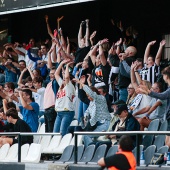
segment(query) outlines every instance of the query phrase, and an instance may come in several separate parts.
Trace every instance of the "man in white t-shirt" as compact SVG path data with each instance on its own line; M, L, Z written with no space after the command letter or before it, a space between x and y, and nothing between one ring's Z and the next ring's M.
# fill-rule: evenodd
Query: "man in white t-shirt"
M33 80L33 85L35 89L31 88L30 90L33 92L33 96L36 103L38 103L40 109L39 113L39 117L42 117L40 116L44 115L44 95L45 89L46 88L42 87L43 79L40 75L39 77L35 77Z
M46 44L42 44L41 46L42 60L44 63L45 64L47 64L48 60L48 45Z

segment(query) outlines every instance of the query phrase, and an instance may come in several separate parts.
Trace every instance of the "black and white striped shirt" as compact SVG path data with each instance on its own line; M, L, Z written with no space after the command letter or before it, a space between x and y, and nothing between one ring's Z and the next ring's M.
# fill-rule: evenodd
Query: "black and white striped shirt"
M149 68L148 69L146 64L147 63L145 63L143 68L141 69L140 73L142 80L146 80L150 82L151 82L151 84L155 83L159 74L160 74L160 66L157 66L156 63L152 66Z

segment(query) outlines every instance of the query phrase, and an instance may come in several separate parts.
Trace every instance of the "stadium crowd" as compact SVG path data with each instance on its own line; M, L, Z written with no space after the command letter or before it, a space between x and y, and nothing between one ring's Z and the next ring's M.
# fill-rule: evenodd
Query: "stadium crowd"
M101 132L102 131L132 131L143 130L148 127L152 120L157 119L161 122L168 120L168 130L170 130L170 97L169 93L170 77L170 66L161 70L160 63L162 54L166 41L157 42L154 40L148 43L145 50L144 57L137 59L137 45L138 31L131 26L124 30L120 21L118 26L111 20L113 25L121 34L120 39L116 42L109 42L109 38L105 38L95 43L95 38L97 31L91 33L89 28L90 22L88 19L80 23L78 35L78 46L76 47L64 34L60 27L60 23L63 17L57 19L58 28L52 31L49 24L47 14L45 18L48 33L51 39L44 42L37 46L34 38L30 38L29 44L19 43L17 42L4 44L4 50L1 55L0 92L0 114L1 124L0 128L1 132L37 132L39 124L45 123L45 132L60 132L63 136L68 133L76 130ZM86 147L91 143L99 144L99 142L106 143L110 146L118 142L119 137L112 135L99 137L93 136L84 136L83 141ZM12 144L17 142L16 138L0 137L0 146L6 143ZM155 57L150 54L152 46L156 43L160 45ZM73 127L69 126L74 118L78 120L79 126ZM22 143L31 143L34 139L26 138ZM170 139L168 135L166 138L166 145L170 146ZM83 34L85 28L85 36ZM163 79L159 79L162 75ZM168 87L164 85L167 83Z

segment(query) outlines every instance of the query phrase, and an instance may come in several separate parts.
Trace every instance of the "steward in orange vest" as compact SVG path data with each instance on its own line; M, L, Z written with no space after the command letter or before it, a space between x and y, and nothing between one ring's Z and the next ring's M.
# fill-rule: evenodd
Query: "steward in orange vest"
M110 170L136 170L136 160L132 152L134 146L133 145L133 141L131 137L126 135L122 135L119 141L119 152L118 152L114 155L105 158L101 158L98 162L99 165L103 167L107 167Z

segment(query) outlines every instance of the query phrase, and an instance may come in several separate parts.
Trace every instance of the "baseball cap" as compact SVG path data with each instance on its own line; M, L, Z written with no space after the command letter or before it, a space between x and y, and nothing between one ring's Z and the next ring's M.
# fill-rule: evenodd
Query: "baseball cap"
M122 112L123 111L125 110L128 111L127 105L125 104L119 104L117 107L117 112L116 110L115 114L120 115Z

